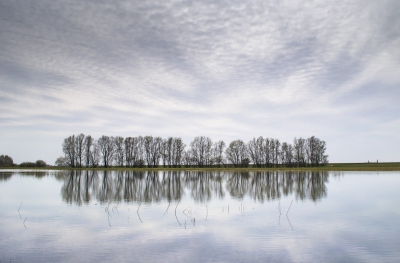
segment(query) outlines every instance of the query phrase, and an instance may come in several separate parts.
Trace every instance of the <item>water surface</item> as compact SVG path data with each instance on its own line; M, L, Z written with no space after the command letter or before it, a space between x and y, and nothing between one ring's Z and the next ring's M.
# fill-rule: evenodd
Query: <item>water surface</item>
M222 172L139 172L73 171L50 171L44 172L2 171L0 175L0 262L157 262L397 262L400 257L400 205L400 172L252 172L244 173Z

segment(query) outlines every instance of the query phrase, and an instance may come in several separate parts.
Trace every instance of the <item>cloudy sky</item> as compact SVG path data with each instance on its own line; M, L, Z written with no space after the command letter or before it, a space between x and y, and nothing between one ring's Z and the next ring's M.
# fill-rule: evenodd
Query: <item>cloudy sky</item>
M78 0L74 1L40 0L0 0L0 154L9 154L17 163L42 159L51 164L62 154L61 144L64 138L81 132L96 137L103 135L136 136L141 135L166 136L179 136L188 144L195 136L202 135L227 142L236 139L247 141L258 136L278 138L282 141L292 142L293 138L315 136L326 141L329 162L400 161L400 0L308 1L243 1L239 0L201 1L124 1Z

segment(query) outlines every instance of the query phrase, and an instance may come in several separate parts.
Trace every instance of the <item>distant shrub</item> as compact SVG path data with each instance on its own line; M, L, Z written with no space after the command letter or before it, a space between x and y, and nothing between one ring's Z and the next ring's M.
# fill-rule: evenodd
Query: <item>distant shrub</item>
M1 155L0 158L0 167L10 167L15 166L15 163L14 165L13 160L10 156L6 155Z
M36 163L32 162L22 162L22 163L18 165L21 167L36 167Z
M55 165L59 167L67 167L68 165L68 159L64 157L60 156L55 162Z
M36 163L36 167L46 167L47 165L45 161L41 160L37 160Z

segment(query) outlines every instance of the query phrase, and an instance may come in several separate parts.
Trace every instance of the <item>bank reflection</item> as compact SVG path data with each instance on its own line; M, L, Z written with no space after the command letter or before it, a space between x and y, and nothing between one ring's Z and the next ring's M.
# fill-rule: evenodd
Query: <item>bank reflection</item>
M202 203L208 202L214 198L223 199L227 194L236 199L241 199L247 196L257 201L263 202L294 194L296 199L316 201L327 196L327 183L329 179L328 172L305 171L301 172L284 172L280 171L266 172L236 172L188 171L182 172L174 171L152 172L154 171L143 172L121 171L116 172L108 171L71 171L63 174L63 183L61 191L62 198L65 202L81 205L94 200L102 203L113 202L144 202L148 203L165 201L170 202L179 202L184 195L189 195L195 202Z

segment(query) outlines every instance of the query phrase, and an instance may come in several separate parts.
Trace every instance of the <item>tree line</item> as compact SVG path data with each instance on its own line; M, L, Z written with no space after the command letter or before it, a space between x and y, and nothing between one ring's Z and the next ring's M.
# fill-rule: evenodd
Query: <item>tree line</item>
M42 160L38 160L35 162L23 162L18 165L14 163L13 159L10 156L6 155L0 155L0 167L13 167L17 166L22 167L45 167L47 166L46 162Z
M207 136L198 136L187 146L180 137L171 137L165 138L149 136L127 137L104 135L97 139L91 136L82 134L72 135L64 139L62 146L64 156L57 159L56 166L83 167L132 167L141 168L146 167L150 168L165 167L173 168L184 167L247 167L251 165L255 167L303 167L324 165L328 163L328 157L325 153L327 144L314 136L306 139L302 138L294 138L293 143L281 142L277 139L260 137L254 138L246 143L240 139L232 141L227 146L223 140L214 142Z

